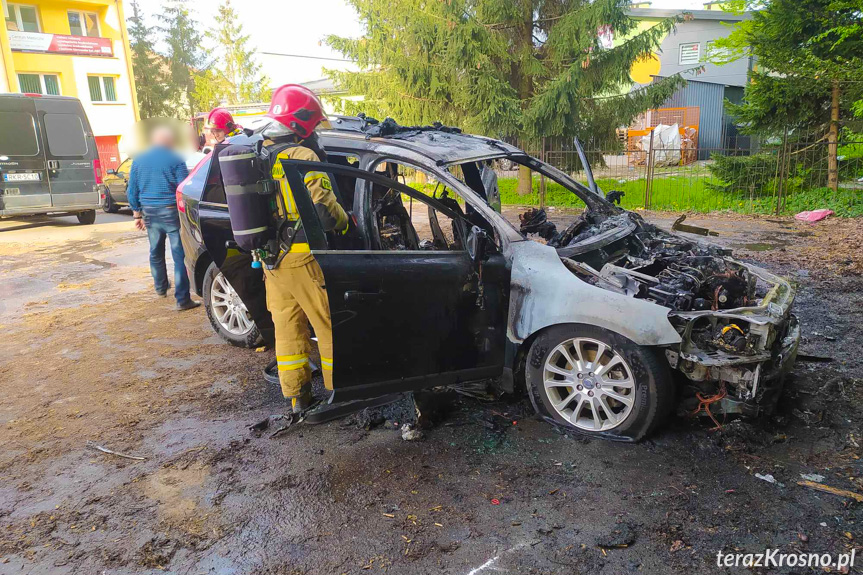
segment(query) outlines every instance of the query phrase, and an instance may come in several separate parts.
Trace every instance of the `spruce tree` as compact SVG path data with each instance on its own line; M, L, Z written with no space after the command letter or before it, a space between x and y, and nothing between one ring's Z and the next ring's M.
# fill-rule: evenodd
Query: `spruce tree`
M142 119L163 116L168 113L167 103L169 96L166 74L162 67L162 62L155 50L150 28L145 23L138 2L132 1L132 17L128 19L129 25L128 29L130 40L131 56L140 115Z
M261 75L261 67L255 58L255 50L249 47L249 35L243 33L243 28L230 0L226 0L219 6L215 21L215 26L205 34L215 45L214 55L216 59L211 68L212 76L199 79L198 83L203 91L218 92L220 101L230 104L256 102L268 100L270 95L268 78Z
M349 93L365 95L363 102L342 101L343 111L388 115L405 124L441 122L458 125L467 130L514 140L524 146L535 145L542 136L579 137L597 149L615 146L615 128L626 125L642 111L660 105L683 83L679 77L667 78L629 94L631 64L651 54L674 26L676 19L666 20L638 33L636 22L627 15L628 0L450 0L432 3L425 0L352 0L366 31L361 38L326 37L326 43L357 63L360 71L329 71L335 82ZM597 33L609 26L620 41L610 48L602 46Z
M201 108L195 97L195 76L205 68L203 51L201 46L202 34L199 30L200 26L191 16L184 0L166 0L158 17L162 24L159 29L163 32L168 49L167 59L170 81L175 91L174 102L180 117L191 117Z

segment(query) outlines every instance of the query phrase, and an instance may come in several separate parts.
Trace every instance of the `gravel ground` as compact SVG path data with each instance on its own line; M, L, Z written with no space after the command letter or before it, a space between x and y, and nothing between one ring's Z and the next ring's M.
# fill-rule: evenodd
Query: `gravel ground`
M859 221L830 220L810 226L782 218L692 217L686 222L718 230L715 241L736 248L740 257L788 275L801 285L796 310L804 327L803 353L833 357L832 363L799 363L775 417L757 421L729 421L716 433L707 422L673 418L654 438L634 446L567 436L534 419L528 404L518 399L489 402L437 393L433 422L422 441L404 442L399 431L365 417L294 429L274 439L252 436L246 426L285 409L277 389L264 383L259 373L272 354L230 347L214 336L202 309L181 313L151 293L144 236L133 231L129 217L99 215L95 226L72 226L67 219L0 222L0 322L5 342L0 348L0 574L132 573L221 574L320 574L386 572L402 574L742 573L747 569L716 567L716 552L762 552L773 547L791 552L844 553L858 547L862 503L796 485L802 474L821 474L825 484L862 493L863 352L857 335L863 314ZM668 228L674 215L645 213L646 218ZM95 451L93 444L145 459L127 459ZM770 572L815 574L823 569L785 568ZM556 210L551 217L562 222L572 215Z

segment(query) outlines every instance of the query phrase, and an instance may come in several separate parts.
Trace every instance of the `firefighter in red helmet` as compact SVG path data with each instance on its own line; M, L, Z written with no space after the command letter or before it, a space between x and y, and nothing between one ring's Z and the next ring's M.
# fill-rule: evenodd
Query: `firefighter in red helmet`
M242 127L235 123L231 114L226 108L218 107L212 110L208 115L204 128L207 136L205 144L208 148L222 142L228 137L236 135L242 131Z
M287 253L275 269L265 271L267 304L275 325L277 364L283 396L291 400L293 412L300 413L312 404L310 356L311 346L308 324L313 326L317 338L325 387L332 391L333 357L332 324L322 270L311 254L301 225L293 225L297 231ZM263 131L266 146L276 153L276 158L326 162L326 155L318 143L314 129L326 119L321 103L313 92L304 86L288 84L275 89L267 116L273 120ZM325 231L347 232L349 217L337 201L326 173L311 171L305 174L304 181ZM290 186L287 182L280 162L275 161L272 176L279 182L287 214L283 214L289 225L300 220Z

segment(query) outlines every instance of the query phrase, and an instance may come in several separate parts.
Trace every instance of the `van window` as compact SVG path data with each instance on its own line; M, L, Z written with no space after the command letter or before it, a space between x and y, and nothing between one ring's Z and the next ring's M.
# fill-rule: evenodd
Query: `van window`
M33 115L25 112L0 112L0 124L3 128L0 132L0 155L15 156L35 156L39 151Z
M84 156L89 152L83 126L81 120L77 115L69 114L53 114L49 113L44 115L44 122L47 135L47 147L52 156Z

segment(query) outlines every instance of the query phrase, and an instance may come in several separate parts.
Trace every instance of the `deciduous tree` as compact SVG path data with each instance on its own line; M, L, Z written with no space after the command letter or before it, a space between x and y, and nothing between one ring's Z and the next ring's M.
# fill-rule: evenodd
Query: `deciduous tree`
M743 103L731 110L747 132L775 136L788 127L794 135L810 135L827 141L828 186L835 191L838 187L838 139L843 122L851 116L854 103L863 97L863 8L858 0L771 0L767 3L750 0L736 0L730 8L737 10L753 10L753 19L740 24L727 40L717 43L737 55L750 54L755 56L757 67L751 72Z

